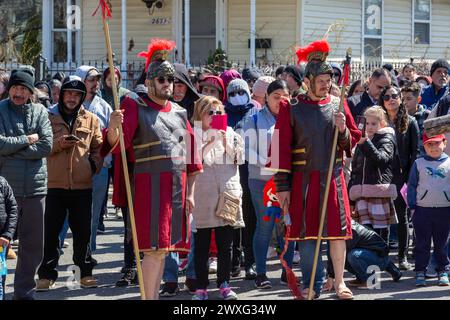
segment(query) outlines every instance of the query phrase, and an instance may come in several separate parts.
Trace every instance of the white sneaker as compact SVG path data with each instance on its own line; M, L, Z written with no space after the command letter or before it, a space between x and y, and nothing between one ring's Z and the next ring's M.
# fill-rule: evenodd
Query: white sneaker
M300 255L298 251L294 251L293 264L299 264L300 262Z
M278 255L278 254L275 248L271 246L270 246L267 253L267 257L265 258L270 259L277 257Z
M209 258L209 272L210 274L214 274L217 273L217 259L216 257L213 257Z

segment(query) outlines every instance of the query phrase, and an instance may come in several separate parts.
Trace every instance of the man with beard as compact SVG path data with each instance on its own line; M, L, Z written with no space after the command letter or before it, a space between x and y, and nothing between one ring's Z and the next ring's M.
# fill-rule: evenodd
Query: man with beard
M126 111L117 110L112 113L110 126L107 131L107 140L104 145L104 150L109 150L117 155L120 151L119 144L119 125L123 128L125 147L129 156L129 161L133 163L132 185L137 237L139 249L144 255L142 266L146 299L158 300L158 294L164 267L164 261L167 253L175 251L189 251L186 246L186 238L189 231L187 227L188 219L187 212L192 212L194 205L194 197L195 175L202 172L201 161L196 156L193 131L189 123L186 110L169 100L172 95L175 69L166 59L169 52L175 46L172 41L153 39L147 52L140 55L147 58L146 68L147 76L145 83L148 89L148 95L134 99L126 96L120 107Z
M34 296L36 285L34 278L37 269L42 260L43 250L45 198L47 191L47 171L46 158L52 150L52 130L46 108L40 104L32 103L30 99L33 95L34 85L34 74L28 69L13 71L7 87L10 98L0 102L0 175L4 177L12 187L18 206L18 234L19 246L17 266L15 274L14 287L14 300L34 300Z
M85 84L87 93L83 105L85 109L97 116L100 122L100 131L108 127L112 110L111 106L103 99L98 94L100 90L100 83L101 75L97 69L91 66L80 66L76 71L75 75L79 76ZM93 178L92 193L92 216L91 239L90 247L93 253L96 249L96 238L99 227L104 231L99 225L100 216L103 210L104 202L107 195L108 183L109 177L108 170L111 165L112 158L109 154L104 160L100 170ZM96 262L94 259L94 265Z
M187 68L182 64L176 63L174 64L175 72L174 83L173 96L172 100L187 110L188 119L190 122L193 115L194 104L199 98L199 94L193 85L190 79Z
M59 236L68 212L68 221L73 234L73 260L75 265L79 267L81 272L80 285L84 288L97 287L97 281L92 276L93 265L90 250L90 246L92 194L92 176L101 169L102 161L100 154L102 139L98 117L84 109L82 104L86 94L86 87L78 76L70 76L63 80L58 104L49 109L49 116L54 134L52 152L48 158L48 195L46 201L45 226L45 244L43 261L38 271L39 278L37 285L37 291L46 291L53 287L58 276L57 268L59 257Z
M327 174L331 152L336 152L336 156L327 204L327 211L322 240L329 240L331 256L335 272L335 288L338 299L350 299L354 296L346 286L343 279L345 258L345 240L351 238L350 206L342 168L344 152L348 154L361 136L344 101L344 111L339 113L340 99L329 95L332 82L333 68L325 61L329 51L329 44L322 39L296 51L300 62L307 61L304 81L308 89L307 93L292 98L291 103L282 102L275 128L274 141L279 141L278 148L271 146L271 163L269 167L276 172L275 177L277 195L284 212L289 212L292 222L290 233L285 236L291 241L299 241L300 261L302 271L304 288L302 295L307 296L309 288L319 227L321 207L323 202ZM321 257L319 256L313 289L316 299L320 294L325 275ZM336 125L339 131L337 150L332 150L334 132Z

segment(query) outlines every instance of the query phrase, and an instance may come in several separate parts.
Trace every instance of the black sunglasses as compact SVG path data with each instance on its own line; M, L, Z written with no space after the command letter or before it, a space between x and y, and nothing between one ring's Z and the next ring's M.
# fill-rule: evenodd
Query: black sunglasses
M173 83L175 79L174 77L158 77L157 80L160 84L164 84L167 80L169 83Z
M210 110L208 113L208 115L222 115L222 111L219 110L217 111Z
M389 101L391 98L394 99L394 100L399 98L399 94L394 94L390 95L384 95L383 98L384 101Z
M240 91L234 92L230 92L229 95L230 97L234 97L238 94L241 96L245 94L245 91L241 90Z

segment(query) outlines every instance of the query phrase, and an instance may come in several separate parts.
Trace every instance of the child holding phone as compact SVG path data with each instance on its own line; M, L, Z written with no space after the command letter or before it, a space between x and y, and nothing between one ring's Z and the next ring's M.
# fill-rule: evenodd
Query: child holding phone
M392 169L392 165L395 153L395 133L393 129L387 126L387 116L385 111L379 106L374 106L366 110L364 114L365 120L365 134L358 143L352 163L352 171L349 186L349 191L350 199L354 208L353 218L359 223L371 228L375 231L387 242L389 238L389 225L397 222L393 201L397 196L396 186L392 182L393 176Z

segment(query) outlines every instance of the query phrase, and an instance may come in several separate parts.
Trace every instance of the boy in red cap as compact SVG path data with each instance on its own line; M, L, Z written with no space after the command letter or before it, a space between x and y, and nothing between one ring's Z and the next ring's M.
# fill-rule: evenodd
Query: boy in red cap
M436 270L438 274L438 286L450 286L448 275L444 268L450 263L448 256L448 242L450 230L450 157L444 152L447 142L443 134L431 137L428 137L424 132L423 141L426 154L422 157L416 160L411 170L409 179L407 192L408 204L411 210L413 223L416 236L415 256L416 286L426 286L425 272L430 258L431 240L433 238L434 250L434 257L436 260Z

